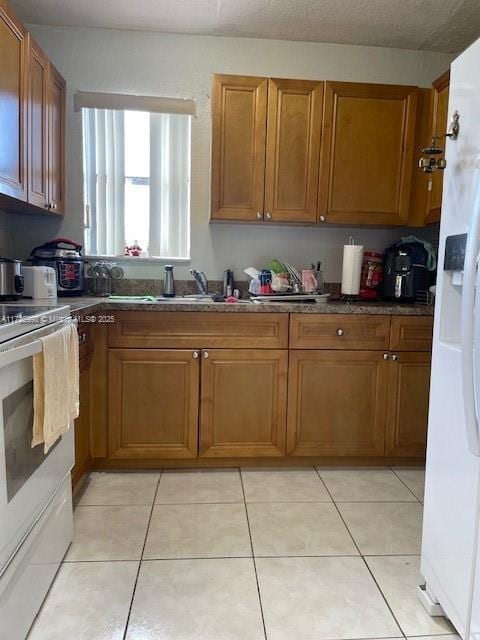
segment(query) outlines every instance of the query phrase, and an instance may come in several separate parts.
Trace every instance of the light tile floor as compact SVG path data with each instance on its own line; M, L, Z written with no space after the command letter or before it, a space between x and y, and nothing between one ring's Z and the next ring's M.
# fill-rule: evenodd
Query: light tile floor
M455 640L455 631L446 620L428 616L417 599L424 477L423 469L396 468L330 469L321 468L178 471L143 473L95 473L91 477L76 506L74 541L29 635L30 640L340 640L411 638L418 640Z

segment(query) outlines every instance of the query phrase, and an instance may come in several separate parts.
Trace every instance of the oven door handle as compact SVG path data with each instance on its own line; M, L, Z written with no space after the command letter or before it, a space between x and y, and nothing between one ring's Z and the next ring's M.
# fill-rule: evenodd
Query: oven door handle
M28 335L32 338L35 336L35 339L31 340L25 344L3 350L0 347L0 369L13 363L33 356L42 351L42 344L40 338L47 335L51 335L56 331L45 331L46 327L35 331ZM57 330L70 323L77 324L77 319L67 318L49 327L51 328L55 327Z

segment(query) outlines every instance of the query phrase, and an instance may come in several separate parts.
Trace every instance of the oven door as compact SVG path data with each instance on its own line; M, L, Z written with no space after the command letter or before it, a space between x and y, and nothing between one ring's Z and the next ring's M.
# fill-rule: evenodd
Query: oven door
M15 551L41 515L63 480L72 468L74 460L74 449L73 428L69 429L45 455L43 451L43 445L31 448L33 417L33 354L39 351L38 338L56 330L66 322L62 321L31 332L25 336L3 344L0 350L0 576L4 571Z

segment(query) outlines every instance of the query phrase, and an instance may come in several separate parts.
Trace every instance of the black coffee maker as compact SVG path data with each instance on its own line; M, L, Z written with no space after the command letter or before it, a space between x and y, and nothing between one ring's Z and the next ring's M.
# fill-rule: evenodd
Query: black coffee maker
M386 249L384 256L384 269L383 296L384 300L412 303L425 297L431 282L431 274L427 267L428 253L421 242L398 242Z

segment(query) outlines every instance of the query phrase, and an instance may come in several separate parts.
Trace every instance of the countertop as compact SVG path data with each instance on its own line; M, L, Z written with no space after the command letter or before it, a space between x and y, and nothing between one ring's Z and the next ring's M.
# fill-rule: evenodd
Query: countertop
M171 311L245 313L286 313L343 314L390 315L433 316L434 307L425 305L405 304L398 304L387 302L353 302L333 301L321 304L304 304L284 302L256 304L248 302L228 303L192 300L181 298L169 300L145 301L132 300L134 301L80 296L74 297L61 297L55 302L22 300L15 304L30 306L58 306L64 304L70 305L72 312L102 312L107 313L117 311Z

